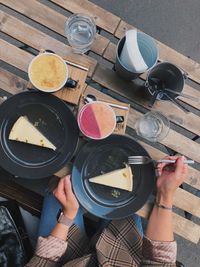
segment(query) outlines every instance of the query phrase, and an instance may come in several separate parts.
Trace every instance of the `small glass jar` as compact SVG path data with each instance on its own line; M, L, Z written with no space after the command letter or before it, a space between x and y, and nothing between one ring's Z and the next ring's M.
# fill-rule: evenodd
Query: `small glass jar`
M170 123L168 119L161 113L156 111L152 111L147 113L139 119L137 121L135 127L137 134L142 137L152 142L157 142L163 140L167 135L170 129Z
M95 22L93 18L86 15L80 14L75 14L71 16L70 16L66 22L65 25L65 34L71 47L72 47L74 53L77 53L82 54L90 50L92 44L95 38L96 34L96 27Z

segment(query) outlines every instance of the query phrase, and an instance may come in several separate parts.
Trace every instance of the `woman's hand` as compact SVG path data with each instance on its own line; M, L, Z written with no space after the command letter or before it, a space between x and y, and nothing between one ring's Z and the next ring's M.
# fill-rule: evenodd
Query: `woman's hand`
M79 204L72 190L71 182L70 179L70 175L64 176L66 177L61 178L56 189L53 192L54 195L59 201L62 204L63 208L63 212L65 216L72 220L76 217L77 211L78 213Z
M158 168L159 176L157 180L157 194L156 199L157 205L155 205L150 216L149 221L147 226L146 235L149 239L157 241L165 241L170 242L174 240L173 231L172 214L171 210L173 206L173 196L177 188L182 184L186 177L188 172L188 168L187 164L184 164L184 157L176 156L168 156L164 159L176 160L176 162L172 164L166 163L162 163L158 164ZM164 250L160 255L165 254Z
M173 196L177 188L183 183L187 176L188 172L188 165L184 163L185 158L183 157L185 156L168 156L164 159L167 159L176 160L176 163L172 164L166 163L161 163L157 166L159 174L159 177L157 181L157 189L158 195L163 197L167 199L173 199Z

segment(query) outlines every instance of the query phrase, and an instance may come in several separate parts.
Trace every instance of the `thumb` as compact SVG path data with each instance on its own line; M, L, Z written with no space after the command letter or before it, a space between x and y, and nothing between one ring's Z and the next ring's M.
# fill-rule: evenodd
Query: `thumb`
M184 162L185 158L186 157L182 156L178 158L176 162L176 166L175 173L176 175L180 175L183 171L184 167Z

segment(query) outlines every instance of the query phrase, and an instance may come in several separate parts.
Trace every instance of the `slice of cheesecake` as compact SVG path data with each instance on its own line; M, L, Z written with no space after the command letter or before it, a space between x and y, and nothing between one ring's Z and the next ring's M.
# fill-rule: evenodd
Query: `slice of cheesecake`
M117 170L98 176L89 179L90 182L99 184L107 186L121 189L129 191L132 191L133 185L133 176L132 171L130 166L126 166L125 168Z
M10 140L13 140L30 144L44 147L49 148L53 150L56 150L56 148L40 131L30 122L29 121L27 117L22 116L18 118L18 119L14 124L10 132L9 137Z

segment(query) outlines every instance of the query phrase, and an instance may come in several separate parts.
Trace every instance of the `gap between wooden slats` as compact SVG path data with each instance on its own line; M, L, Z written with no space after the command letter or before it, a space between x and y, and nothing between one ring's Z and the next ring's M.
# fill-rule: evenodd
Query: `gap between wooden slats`
M162 61L167 61L172 63L178 66L188 73L189 78L193 80L198 83L200 83L200 64L189 58L183 55L175 50L160 42L156 40L158 46L159 52L159 60ZM122 38L124 35L126 30L130 29L135 28L135 27L123 21L121 21L114 35L118 38Z
M43 33L31 26L10 15L9 15L2 11L0 11L0 20L1 22L0 27L1 31L26 44L36 49L36 50L47 49L53 50L56 53L66 59L73 62L77 62L81 65L89 67L89 76L93 74L96 64L96 60L92 58L85 55L71 54L71 49L70 47L55 39L44 33Z
M7 1L3 1L3 4L11 8L25 16L45 26L63 36L65 36L64 30L65 24L67 17L63 15L43 4L37 1L33 0L29 0L27 6L27 1L25 0L16 1L10 0L5 0ZM93 44L91 48L91 51L100 55L102 55L108 45L109 41L108 39L98 34L97 34ZM66 41L67 43L67 38Z
M118 26L121 19L115 15L89 1L85 0L51 0L51 2L55 3L60 6L73 13L79 13L86 14L93 17L97 25L106 31L113 33L115 32Z

